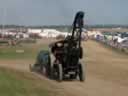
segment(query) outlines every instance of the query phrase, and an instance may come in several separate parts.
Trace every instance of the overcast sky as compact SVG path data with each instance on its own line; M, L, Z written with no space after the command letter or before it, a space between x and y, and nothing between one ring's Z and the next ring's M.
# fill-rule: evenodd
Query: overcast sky
M127 13L128 5L128 0L0 0L0 24L11 24L30 25L50 25L69 24L69 25L72 23L75 13L80 10L84 11L86 13L85 18L87 24L128 24L128 11Z

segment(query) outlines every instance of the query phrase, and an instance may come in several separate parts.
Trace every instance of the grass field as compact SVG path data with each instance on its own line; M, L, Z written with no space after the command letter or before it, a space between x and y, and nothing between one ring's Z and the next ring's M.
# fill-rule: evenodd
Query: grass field
M48 49L48 44L44 43L42 44L33 44L18 46L0 46L0 59L35 59L35 58L40 50L46 49L44 50ZM19 51L24 51L22 52L17 52Z
M46 80L45 79L43 80L39 78L35 75L31 73L25 71L23 72L19 72L18 69L16 70L8 68L1 68L0 66L0 96L58 96L54 89L58 89L53 85L51 84ZM7 64L11 64L16 63L17 59L18 60L17 64L20 63L20 64L24 63L28 63L30 59L31 60L35 61L35 59L37 55L40 50L47 50L48 48L49 43L45 41L45 40L38 44L29 44L27 45L25 44L21 46L0 46L0 61L2 65L3 63L2 61L6 62ZM17 50L22 50L25 52L17 52ZM15 61L11 63L10 61ZM26 66L28 67L27 64Z
M50 91L52 90L50 89L55 87L49 84L44 80L40 80L39 78L35 78L34 75L30 74L22 73L24 72L19 72L9 69L0 68L0 96L55 96L56 92Z

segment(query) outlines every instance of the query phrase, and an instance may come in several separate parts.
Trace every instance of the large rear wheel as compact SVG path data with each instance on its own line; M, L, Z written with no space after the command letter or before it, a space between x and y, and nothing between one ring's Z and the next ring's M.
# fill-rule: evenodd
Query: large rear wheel
M57 74L58 72L57 76L58 74L57 78L58 76L58 81L60 81L60 83L63 79L63 71L62 64L58 64L58 69L57 72L58 70Z
M79 66L79 78L81 82L84 82L85 80L85 66L84 65L80 63Z

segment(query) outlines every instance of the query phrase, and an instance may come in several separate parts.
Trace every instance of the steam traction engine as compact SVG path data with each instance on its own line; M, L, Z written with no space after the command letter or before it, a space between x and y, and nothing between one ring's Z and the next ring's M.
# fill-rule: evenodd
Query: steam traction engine
M77 79L75 78L79 77L80 81L84 81L85 79L85 75L84 64L81 64L80 59L84 58L83 57L83 50L81 44L81 37L82 29L84 25L84 12L81 12L81 11L77 13L74 20L72 27L73 27L72 31L72 35L67 37L67 38L64 39L66 40L61 40L56 42L52 44L50 48L51 48L51 51L55 58L55 59L51 65L52 66L51 69L50 73L52 77L52 78L56 78L57 80L61 81L66 77L67 77L71 79Z

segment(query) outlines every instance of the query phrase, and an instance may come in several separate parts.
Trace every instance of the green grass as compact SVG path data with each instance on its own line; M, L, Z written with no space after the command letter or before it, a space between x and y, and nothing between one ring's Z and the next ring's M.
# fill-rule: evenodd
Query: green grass
M4 46L0 47L0 59L34 59L37 55L40 50L45 50L43 49L47 50L48 49L48 45L47 44L44 44L40 45L36 46L38 45L31 45L17 46ZM24 50L24 52L22 53L17 53L16 50Z
M34 77L32 74L28 74L20 72L19 72L12 70L8 69L0 68L0 96L53 96L53 95L55 96L56 93L50 90L52 89L49 88L54 88L53 86L48 83L44 80L44 81L39 79L39 78Z

